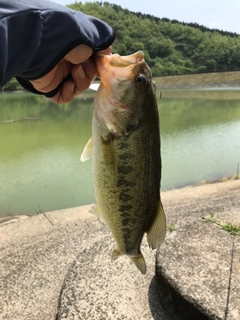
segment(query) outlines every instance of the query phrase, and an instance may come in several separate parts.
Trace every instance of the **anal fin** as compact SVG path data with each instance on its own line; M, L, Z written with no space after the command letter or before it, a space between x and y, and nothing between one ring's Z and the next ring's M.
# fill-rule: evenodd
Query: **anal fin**
M102 224L105 224L105 222L100 210L98 205L96 204L94 204L88 211L88 212L93 214L96 215L99 220Z

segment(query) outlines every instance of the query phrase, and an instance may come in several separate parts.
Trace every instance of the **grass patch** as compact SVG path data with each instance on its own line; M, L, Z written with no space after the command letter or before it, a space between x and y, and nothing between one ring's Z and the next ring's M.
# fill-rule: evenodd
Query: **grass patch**
M222 225L221 224L222 229L223 229L228 232L232 235L240 235L240 226L234 225L230 224L232 223L227 223Z
M213 213L212 213L208 216L203 218L204 221L213 223L220 227L222 229L228 232L232 235L240 235L240 226L236 225L233 225L233 224L229 222L225 223L221 223Z
M216 223L217 219L216 221L216 218L212 212L210 215L210 216L202 218L204 219L202 220L209 222Z
M38 205L38 208L35 212L35 214L40 214L44 213L44 212L40 205Z
M171 223L167 225L168 230L171 232L175 231L176 229L175 224L173 223Z

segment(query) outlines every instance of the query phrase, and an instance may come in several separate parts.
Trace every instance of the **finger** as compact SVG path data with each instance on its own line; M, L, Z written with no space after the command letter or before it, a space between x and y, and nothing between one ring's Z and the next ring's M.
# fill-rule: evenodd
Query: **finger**
M111 54L111 47L108 47L107 49L100 51L96 54L112 55Z
M76 65L81 63L85 61L92 55L93 51L91 48L86 45L82 44L72 49L64 58L64 60Z
M111 55L112 54L111 51L111 47L108 47L107 49L100 51L96 54L96 56L101 55ZM98 71L96 76L99 77L99 74Z
M90 80L92 83L92 79L93 81L97 75L97 68L96 63L94 59L94 58L90 57L92 58L89 58L86 62L82 63L82 67L86 75Z
M75 83L75 88L74 92L76 96L77 95L81 93L87 89L90 85L93 80L95 79L97 72L96 66L94 60L91 58L85 62L79 65L72 68L72 77Z
M71 63L66 61L62 61L56 66L47 74L41 78L39 79L30 81L35 88L39 91L46 93L51 91L55 89L62 81L71 71L71 67L72 67Z
M52 69L48 74L38 80L34 80L30 81L37 90L45 93L50 92L56 88L62 81L67 76L71 73L73 80L66 81L63 85L61 89L51 100L58 103L67 103L71 101L75 95L79 94L86 90L97 75L97 71L96 66L94 61L91 57L93 50L89 47L85 45L79 45L70 51L59 64ZM111 47L99 52L105 54L111 54Z
M72 81L68 81L64 83L61 89L55 96L51 98L52 101L58 103L58 104L62 104L71 102L74 96L75 83Z
M52 98L52 101L59 103L67 103L71 101L75 95L81 94L83 92L90 86L91 82L95 79L96 75L97 72L95 63L93 59L89 58L87 61L79 65L74 66L73 65L71 75L72 73L72 79L73 79L70 83L69 81L64 84L61 90L57 95Z
M39 79L30 81L37 90L46 93L51 91L55 89L62 81L65 77L71 73L73 65L79 64L80 62L84 61L90 57L92 53L92 49L85 45L79 45L70 51L59 64L52 69L48 74ZM71 81L66 87L67 93L64 89L63 95L65 97L61 97L61 92L54 97L54 101L61 99L69 99L70 94L69 89L72 85ZM87 88L87 84L83 85L83 89L80 90L81 92ZM79 86L79 79L78 84Z

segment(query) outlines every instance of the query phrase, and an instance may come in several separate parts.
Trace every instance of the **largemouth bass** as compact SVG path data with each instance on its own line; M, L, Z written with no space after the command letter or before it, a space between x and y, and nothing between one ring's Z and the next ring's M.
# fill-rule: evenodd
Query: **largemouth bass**
M140 51L128 56L110 55L97 55L96 60L97 69L101 79L101 84L95 96L92 124L92 137L85 147L81 156L81 162L93 157L93 168L94 190L97 203L91 211L98 215L108 226L116 242L116 247L111 258L115 259L121 255L128 255L142 273L146 274L146 264L140 249L142 238L146 232L149 246L153 249L159 246L164 241L166 230L166 221L160 197L161 164L160 147L159 120L156 98L150 69L144 60L144 54Z

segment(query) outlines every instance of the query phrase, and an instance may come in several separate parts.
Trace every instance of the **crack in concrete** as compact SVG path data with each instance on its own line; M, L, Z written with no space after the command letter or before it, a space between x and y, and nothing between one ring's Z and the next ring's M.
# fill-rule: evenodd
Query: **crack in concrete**
M43 213L44 217L48 220L51 225L54 225L52 222L44 212Z
M229 277L228 290L226 303L226 307L224 316L224 320L227 320L229 307L230 296L231 288L232 275L232 271L234 255L234 251L235 247L234 248L235 242L235 237L233 234L232 239L231 255L230 266L230 271L229 269L230 274Z

